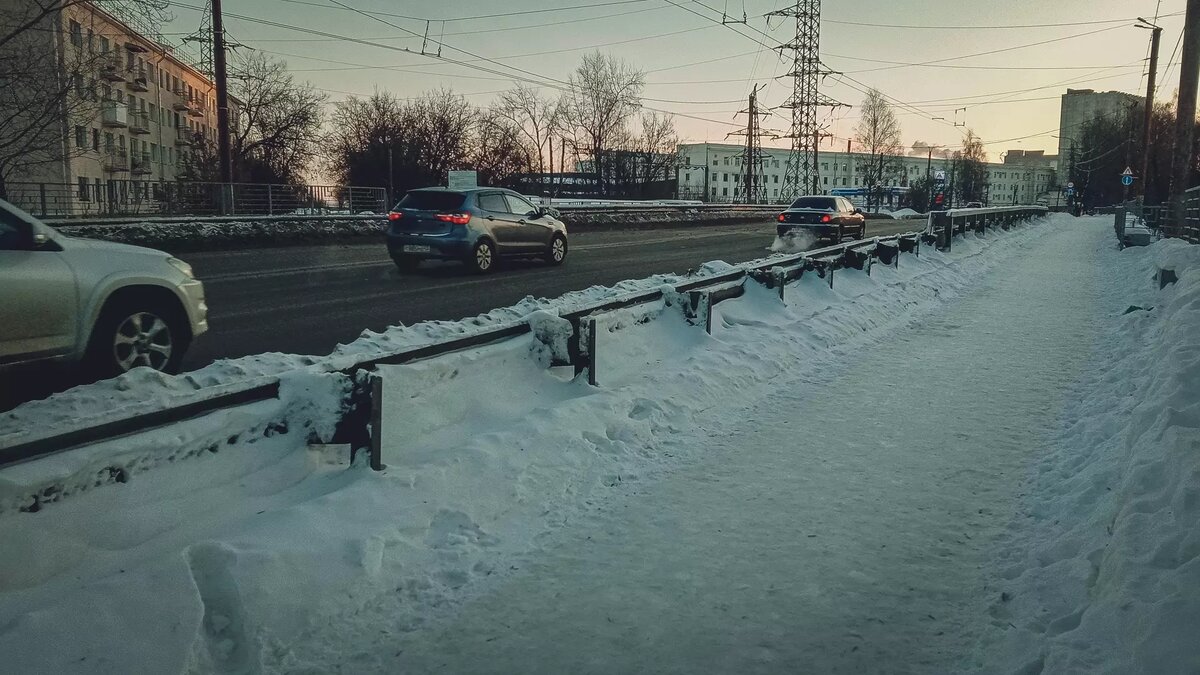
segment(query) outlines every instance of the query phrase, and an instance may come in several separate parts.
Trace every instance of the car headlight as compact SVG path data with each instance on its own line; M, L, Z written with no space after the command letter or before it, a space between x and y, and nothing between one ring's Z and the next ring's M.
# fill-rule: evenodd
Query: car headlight
M167 262L183 274L190 279L195 279L191 265L179 259L172 257L168 257Z

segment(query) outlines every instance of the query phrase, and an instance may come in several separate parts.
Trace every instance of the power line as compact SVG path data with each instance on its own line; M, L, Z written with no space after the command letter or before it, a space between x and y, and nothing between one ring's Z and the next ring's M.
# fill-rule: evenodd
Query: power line
M526 15L553 12L595 8L609 6L635 4L650 1L648 0L609 0L611 1L569 6L517 11L491 14L449 18L438 18L416 17L399 14L383 12L371 12L382 16L424 22L428 21L445 23ZM324 3L301 0L279 0L284 3L312 6L330 9L328 5Z
M1119 19L1092 21L1034 24L984 26L956 25L949 26L938 24L913 25L909 24L888 24L840 20L824 19L824 23L870 27L901 29L928 30L942 31L947 30L992 30L1023 29L1113 24L1135 21L1137 17L1131 17L1127 19ZM1159 18L1164 18L1182 15L1183 11L1165 15Z
M571 24L576 24L605 19L663 10L667 6L659 6L613 13L590 17L577 18L550 22L474 30L445 32L440 37L448 37L517 31ZM328 38L282 38L270 39L258 38L257 42L320 42L335 41ZM386 36L363 38L370 40L406 40L415 39L411 36L400 36L390 35ZM327 5L321 4L317 6L325 7ZM317 5L319 3L304 3Z
M1009 47L968 54L942 58L914 63L900 63L877 68L866 69L855 71L847 71L856 74L868 72L875 72L915 66L925 66L981 56L1007 52L1084 37L1114 30L1125 27L1126 26L1113 26L1109 27L1061 37ZM854 59L858 57L839 56L839 58L847 58Z

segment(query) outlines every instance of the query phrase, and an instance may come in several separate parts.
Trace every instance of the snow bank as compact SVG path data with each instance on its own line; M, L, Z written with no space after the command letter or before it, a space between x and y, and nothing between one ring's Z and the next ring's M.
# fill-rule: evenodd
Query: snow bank
M999 634L986 643L976 663L982 672L1194 673L1200 671L1197 630L1200 625L1200 420L1200 247L1172 239L1121 251L1102 292L1113 300L1096 348L1105 367L1076 386L1078 398L1053 450L1027 481L1025 511L1012 525L1011 542L999 554L1005 568L990 612ZM1159 291L1154 278L1158 268L1174 269L1179 281Z
M774 292L750 283L744 296L715 306L713 336L684 321L675 297L598 318L598 388L543 365L564 336L554 313L533 315L534 334L422 362L384 368L384 473L345 469L345 449L307 449L302 427L330 422L315 413L293 412L286 434L243 433L188 462L166 462L148 476L117 488L87 491L35 513L0 513L0 651L13 672L104 673L239 672L389 672L392 668L391 635L418 628L484 587L484 579L505 574L549 531L569 525L615 491L704 451L707 439L696 421L716 415L731 415L771 392L782 368L793 378L817 373L962 294L982 273L1038 243L1038 227L963 237L952 252L902 256L898 266L839 272L833 288L806 274L783 305ZM190 427L118 440L85 452L109 460L114 454L205 445L239 427L235 415L259 421L275 411L247 407ZM555 301L533 301L473 324L397 328L392 343L475 326L567 302L611 296L615 289L595 289ZM302 397L332 415L340 381L307 383L314 393ZM617 286L622 291L656 287L673 279L662 277ZM26 486L43 473L39 462L17 467Z

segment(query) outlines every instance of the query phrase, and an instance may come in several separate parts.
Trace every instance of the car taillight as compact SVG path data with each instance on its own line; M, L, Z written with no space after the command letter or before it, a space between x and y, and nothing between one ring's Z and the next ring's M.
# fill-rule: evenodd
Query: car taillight
M403 217L403 213L393 211L388 213L388 221L398 221Z
M824 223L828 223L832 220L831 219L829 215L823 215L821 218L821 222Z
M468 213L454 213L452 214L437 214L436 218L441 221L460 225L464 225L470 223L471 215Z
M785 214L780 213L777 217L778 222L786 222L786 218Z

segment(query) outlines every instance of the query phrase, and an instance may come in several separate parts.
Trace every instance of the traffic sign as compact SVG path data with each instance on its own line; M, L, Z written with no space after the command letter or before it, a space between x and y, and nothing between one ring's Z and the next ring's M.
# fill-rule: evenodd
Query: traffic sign
M944 181L946 178L945 172L943 170L939 170L934 173L935 180L940 181Z
M1121 177L1121 181L1124 186L1130 186L1133 182L1133 176L1131 175L1123 174Z
M1072 189L1075 187L1073 182L1068 182L1067 187L1068 189Z
M1133 172L1129 166L1127 166L1121 175L1124 176L1133 176Z

